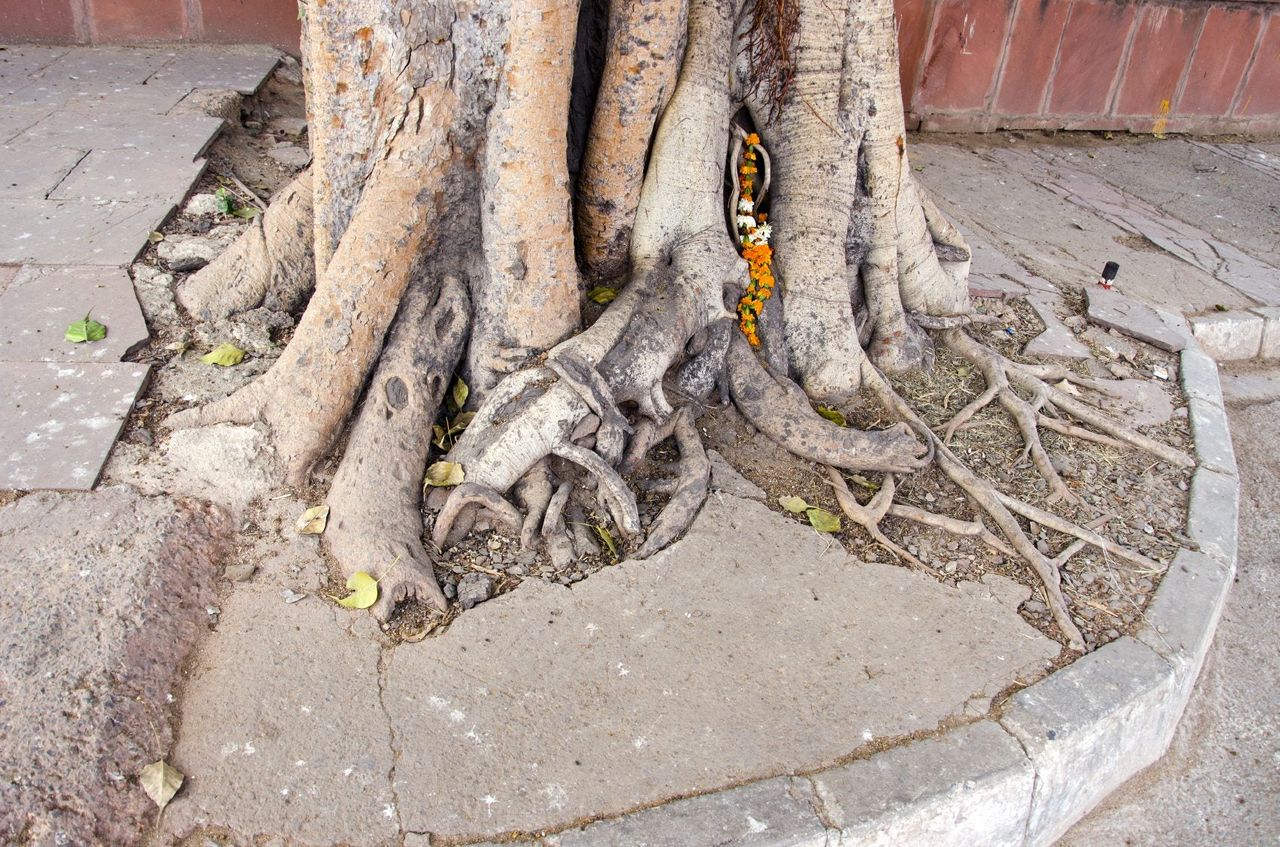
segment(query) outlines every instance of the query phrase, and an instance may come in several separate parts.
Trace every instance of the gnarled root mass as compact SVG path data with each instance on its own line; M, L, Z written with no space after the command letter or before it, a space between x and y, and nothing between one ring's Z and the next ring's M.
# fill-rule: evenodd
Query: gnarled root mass
M445 606L431 565L475 527L501 527L560 565L608 546L641 558L670 545L689 527L707 495L711 469L696 422L702 403L731 402L779 447L825 467L841 509L879 544L908 563L924 567L879 530L889 515L972 537L1027 562L1038 578L1065 644L1084 648L1059 581L1063 561L1086 544L1143 565L1150 563L1095 531L1008 496L970 469L948 446L953 434L987 403L998 402L1015 423L1053 500L1080 506L1040 445L1039 428L1143 450L1180 465L1187 457L1105 416L1064 389L1094 387L1069 371L1010 362L972 339L965 242L915 183L905 150L890 0L850 4L838 16L825 0L687 0L617 0L576 202L571 202L565 143L573 67L572 4L503 0L353 0L309 7L306 46L314 162L241 245L186 286L181 301L200 317L218 317L271 298L290 300L314 279L315 291L288 349L266 376L224 401L174 417L174 426L259 421L268 426L290 482L299 483L341 436L362 395L330 493L329 546L346 572L371 571L383 588L375 613L384 620L404 598ZM883 374L928 366L938 344L975 364L988 391L935 434ZM899 478L935 464L968 496L974 516L960 519L893 502ZM869 392L895 424L863 432L832 421L813 405L842 403ZM462 469L462 483L431 493L424 527L420 489L437 421L446 460ZM1022 519L1051 527L1077 540L1052 560L1031 542ZM440 406L456 370L471 388L465 412L440 421ZM860 504L844 481L847 470L885 474L870 503ZM633 486L668 497L660 513L646 525ZM575 220L579 255L604 312L592 316L575 260ZM677 462L654 465L650 452L666 441Z

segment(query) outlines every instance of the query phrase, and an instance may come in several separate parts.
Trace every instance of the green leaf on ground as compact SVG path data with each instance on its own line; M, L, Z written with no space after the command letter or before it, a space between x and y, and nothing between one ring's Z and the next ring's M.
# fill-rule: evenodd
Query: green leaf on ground
M218 187L215 192L216 208L219 213L225 215L229 215L234 214L239 207L239 203L233 194L225 187Z
M151 231L148 236L147 239L149 243L157 243L163 241L165 237L160 231Z
M872 492L880 490L880 485L859 474L854 474L847 477L856 484Z
M805 510L810 523L815 529L821 532L832 533L839 531L841 527L841 523L839 517L820 508L815 507L811 507Z
M612 535L607 528L602 525L592 524L592 528L608 550L613 561L617 561L619 557L617 547Z
M248 220L251 220L260 214L261 210L255 206L247 205L236 208L230 215Z
M346 587L353 592L342 598L337 599L338 605L349 609L366 609L374 605L378 596L378 584L376 579L366 572L357 571L346 581Z
M457 415L463 408L469 396L469 388L465 381L459 376L452 385L446 406L449 416Z
M830 407L819 405L816 410L820 416L832 422L841 427L845 427L847 424L846 420L842 413L838 410Z
M441 461L433 464L427 468L424 479L424 488L431 487L450 487L458 485L465 481L465 474L461 464L445 461Z
M64 336L66 341L73 343L95 342L104 339L107 334L106 326L92 319L87 313L85 318L69 325Z
M330 510L326 503L306 509L296 523L296 531L300 534L313 534L318 535L323 533L326 527Z
M778 498L778 502L780 506L789 512L797 514L804 512L809 506L806 501L799 497L793 496L783 496Z
M142 768L139 773L139 783L146 793L160 809L164 808L175 795L183 783L185 778L183 774L164 761L157 761Z
M244 360L245 352L232 344L224 343L216 347L208 353L201 357L201 361L206 364L228 367L240 364Z
M589 300L598 304L604 305L616 299L618 292L614 289L602 286L598 286L588 291L586 295Z

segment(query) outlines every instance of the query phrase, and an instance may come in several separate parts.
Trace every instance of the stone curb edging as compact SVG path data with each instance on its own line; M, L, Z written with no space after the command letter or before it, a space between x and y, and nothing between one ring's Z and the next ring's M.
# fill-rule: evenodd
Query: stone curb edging
M1187 398L1197 461L1190 489L1188 534L1201 549L1176 554L1135 635L1118 638L1013 696L1000 719L987 718L849 764L801 777L776 777L648 809L540 838L541 847L697 847L729 844L759 847L958 847L1052 844L1114 789L1166 753L1213 639L1236 568L1239 480L1215 361L1190 338L1180 360L1182 387Z
M1195 337L1205 351L1217 361L1238 361L1252 359L1280 359L1280 307L1252 307L1246 311L1228 311L1190 317L1190 324Z

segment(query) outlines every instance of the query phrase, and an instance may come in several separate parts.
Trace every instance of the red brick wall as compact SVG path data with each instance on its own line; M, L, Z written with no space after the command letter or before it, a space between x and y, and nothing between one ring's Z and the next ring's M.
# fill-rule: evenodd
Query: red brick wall
M123 44L168 41L235 43L268 43L297 54L299 39L299 26L296 0L0 0L0 42Z
M926 130L985 131L1001 128L1113 129L1140 132L1280 132L1280 1L1222 2L1207 0L1151 0L1144 2L1105 0L897 0L904 100L912 124Z

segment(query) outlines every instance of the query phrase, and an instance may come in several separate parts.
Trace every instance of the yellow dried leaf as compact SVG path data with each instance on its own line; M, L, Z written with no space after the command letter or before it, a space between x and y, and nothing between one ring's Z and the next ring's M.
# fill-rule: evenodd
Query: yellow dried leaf
M469 395L469 387L461 377L458 377L452 387L450 397L455 412L461 410L464 406Z
M819 405L816 410L820 416L832 422L841 427L846 427L846 420L842 413L838 410L830 407Z
M461 484L466 478L461 464L445 461L441 461L433 464L427 468L424 480L424 487L451 487Z
M300 534L322 534L326 527L330 508L325 504L306 509L296 522L296 531Z
M338 605L350 609L366 609L374 605L378 596L378 584L376 579L366 572L357 571L346 581L346 586L353 593L337 600Z
M802 498L794 496L782 496L777 500L780 506L789 512L798 514L803 512L810 507Z
M586 295L589 300L598 304L606 304L617 298L617 291L607 287L600 286L592 289Z
M817 530L821 532L832 533L839 531L841 527L841 523L839 517L820 508L815 507L811 507L805 510L810 524Z
M142 768L139 773L139 783L146 793L160 809L164 808L175 795L183 783L184 775L164 761L157 761Z
M227 342L216 347L208 353L201 357L201 361L206 364L228 367L237 365L243 361L246 352Z

